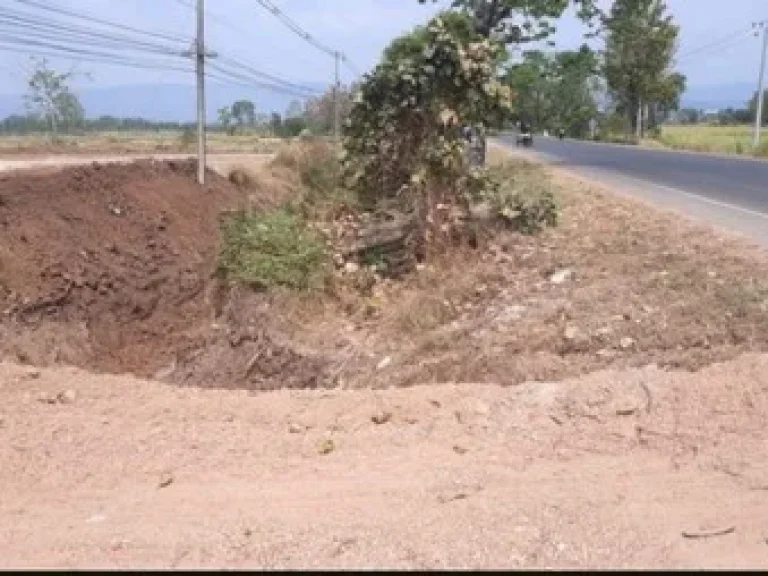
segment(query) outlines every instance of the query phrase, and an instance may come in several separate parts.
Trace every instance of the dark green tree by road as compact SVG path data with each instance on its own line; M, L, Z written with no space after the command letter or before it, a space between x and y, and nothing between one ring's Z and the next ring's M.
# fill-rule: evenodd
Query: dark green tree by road
M249 126L253 126L255 119L255 106L253 102L248 100L238 100L232 104L232 115L240 127Z
M496 39L504 44L521 43L545 39L555 31L553 22L561 17L569 6L576 6L580 19L592 23L599 13L596 0L452 0L451 7L470 16L475 26L476 32L483 37ZM423 4L431 0L418 0Z
M506 70L504 80L516 96L515 107L517 119L531 122L536 129L547 129L553 131L561 127L571 136L580 137L585 136L589 128L589 120L597 115L597 102L596 97L599 65L597 55L586 46L577 51L565 51L550 55L540 51L528 51L523 54L523 61L519 64L511 66Z
M672 70L679 29L669 14L664 0L615 0L609 13L602 21L606 35L605 64L604 72L609 91L619 112L626 116L628 124L638 137L643 135L645 115L652 119L657 112L677 109L681 95L685 88L685 77Z

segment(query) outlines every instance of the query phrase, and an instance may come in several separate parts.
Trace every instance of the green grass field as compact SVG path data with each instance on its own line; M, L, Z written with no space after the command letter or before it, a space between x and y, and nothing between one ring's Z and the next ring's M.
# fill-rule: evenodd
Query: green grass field
M668 148L702 152L735 154L768 157L768 130L765 131L763 143L756 151L753 147L753 128L749 126L678 125L667 125L662 128L661 136L656 140Z

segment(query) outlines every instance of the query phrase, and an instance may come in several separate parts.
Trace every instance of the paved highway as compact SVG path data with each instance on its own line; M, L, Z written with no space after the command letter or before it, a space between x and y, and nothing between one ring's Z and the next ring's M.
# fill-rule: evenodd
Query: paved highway
M531 152L544 160L655 203L746 235L768 247L768 162L741 158L649 149L627 146L554 139L538 136ZM515 145L514 136L502 136L498 139L504 144Z

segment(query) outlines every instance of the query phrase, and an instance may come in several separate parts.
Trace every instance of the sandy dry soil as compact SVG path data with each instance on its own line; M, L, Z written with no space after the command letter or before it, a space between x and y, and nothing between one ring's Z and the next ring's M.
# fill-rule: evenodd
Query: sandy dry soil
M54 155L43 157L36 155L25 158L0 158L0 172L9 172L23 170L58 168L69 166L81 166L96 163L106 164L111 163L130 163L139 160L172 161L183 161L194 157L194 153L184 154L146 154ZM271 154L257 154L233 153L229 154L209 154L207 166L222 173L226 173L231 168L241 166L255 168L270 160L274 156Z
M751 356L695 374L670 374L653 368L595 374L581 380L510 387L463 384L380 391L273 392L250 395L245 392L183 389L121 377L96 376L73 369L42 370L0 365L0 566L7 567L469 567L766 567L768 554L768 432L768 356Z
M763 251L556 174L564 208L561 226L534 237L500 233L480 250L459 249L403 282L378 284L369 293L297 299L222 287L214 276L220 212L249 202L253 209L270 206L296 191L278 165L256 179L256 190L243 190L212 174L207 189L196 188L191 163L143 163L133 167L87 167L0 180L0 420L0 567L623 567L767 567L768 561L768 267ZM98 374L129 371L144 378Z

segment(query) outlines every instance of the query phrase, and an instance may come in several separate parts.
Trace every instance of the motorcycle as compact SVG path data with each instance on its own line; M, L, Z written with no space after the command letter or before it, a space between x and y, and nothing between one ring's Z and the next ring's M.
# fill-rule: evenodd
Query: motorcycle
M529 132L523 132L518 135L516 143L519 147L522 143L523 146L528 147L532 146L533 142L533 135Z

